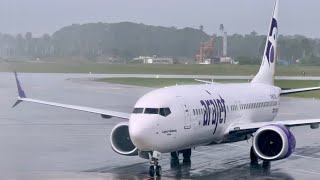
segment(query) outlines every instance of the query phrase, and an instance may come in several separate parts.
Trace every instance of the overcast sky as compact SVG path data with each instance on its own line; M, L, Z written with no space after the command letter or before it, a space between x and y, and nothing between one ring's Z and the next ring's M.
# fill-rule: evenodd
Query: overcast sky
M219 26L222 22L229 34L238 33L242 34L249 33L254 30L261 34L266 34L274 4L274 0L0 0L0 32L13 34L31 32L38 36L44 33L52 33L65 26L75 23L100 22L120 22L127 21L147 24L152 25L184 27L192 27L197 28L203 23L206 32L210 34L217 33L219 29ZM301 34L310 37L320 37L320 0L280 0L280 11L279 28L280 34Z

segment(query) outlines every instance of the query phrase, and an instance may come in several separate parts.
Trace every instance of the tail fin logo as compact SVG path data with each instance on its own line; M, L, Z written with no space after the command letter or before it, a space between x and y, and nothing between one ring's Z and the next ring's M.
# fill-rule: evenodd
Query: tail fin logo
M270 64L274 63L275 57L275 48L278 30L278 25L277 20L273 18L272 21L269 34L268 35L268 41L267 46L266 53L265 55L268 61L269 67L270 65Z

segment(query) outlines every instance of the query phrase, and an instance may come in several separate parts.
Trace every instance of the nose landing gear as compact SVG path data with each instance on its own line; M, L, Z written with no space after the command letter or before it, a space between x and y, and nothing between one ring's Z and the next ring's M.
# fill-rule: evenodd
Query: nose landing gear
M150 177L158 176L159 178L161 176L162 170L161 166L157 165L151 165L149 168L149 173Z
M149 173L150 177L152 177L156 176L160 177L162 173L162 169L161 166L158 165L158 162L161 157L161 153L154 151L152 157L150 161Z

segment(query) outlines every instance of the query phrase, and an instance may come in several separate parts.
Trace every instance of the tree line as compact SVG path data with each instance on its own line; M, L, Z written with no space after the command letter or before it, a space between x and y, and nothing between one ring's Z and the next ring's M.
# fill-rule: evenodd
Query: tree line
M40 37L33 37L32 33L13 35L0 33L0 58L17 59L22 58L31 60L36 59L64 58L65 59L76 58L83 59L87 61L103 61L113 59L120 59L128 61L135 57L142 56L153 56L153 55L177 58L184 58L195 59L195 55L199 52L200 43L210 39L209 35L203 31L203 27L198 29L190 28L179 29L174 27L166 27L154 26L125 22L120 23L92 23L80 25L74 24L63 28L51 35L45 34ZM291 63L296 63L298 59L302 64L320 64L320 40L305 37L300 35L289 36L279 35L278 50L279 59L286 60ZM228 55L238 60L242 64L259 64L264 49L266 36L260 35L253 31L249 34L244 35L238 34L228 35ZM219 35L215 35L215 56L219 56L222 51L222 37Z

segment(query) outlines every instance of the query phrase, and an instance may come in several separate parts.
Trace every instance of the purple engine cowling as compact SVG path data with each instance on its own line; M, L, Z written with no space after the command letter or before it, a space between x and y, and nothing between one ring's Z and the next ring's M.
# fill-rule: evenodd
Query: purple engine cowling
M275 125L271 125L265 126L259 129L258 130L255 135L253 141L253 145L254 153L261 159L271 161L283 159L288 157L294 152L296 144L296 141L294 136L284 125L274 124Z

